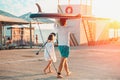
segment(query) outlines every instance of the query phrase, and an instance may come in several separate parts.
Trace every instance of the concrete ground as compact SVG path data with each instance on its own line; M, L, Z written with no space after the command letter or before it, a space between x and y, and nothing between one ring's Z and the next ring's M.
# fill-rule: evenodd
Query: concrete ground
M69 67L72 73L70 76L66 76L65 70L64 72L63 70L62 75L65 77L61 80L120 80L120 45L106 45L104 46L89 46L91 47L85 46L71 47L71 51L69 59ZM48 64L47 63L44 59L43 56L43 51L41 51L39 55L35 55L36 51L38 51L38 49L36 48L34 49L22 49L4 50L0 50L0 80L60 80L58 79L56 77L56 73L54 68L53 67L54 73L48 73L46 76L43 72L44 67ZM60 60L60 55L57 49L56 48L57 61L58 62L54 63L56 68L58 68Z

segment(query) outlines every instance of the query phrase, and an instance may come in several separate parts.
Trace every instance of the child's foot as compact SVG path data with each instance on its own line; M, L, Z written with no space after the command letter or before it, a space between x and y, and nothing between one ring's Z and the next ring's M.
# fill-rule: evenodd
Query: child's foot
M53 73L52 69L51 71L50 69L49 73Z
M71 75L71 74L70 70L68 73L67 71L67 76Z
M44 74L47 74L46 70L44 70Z

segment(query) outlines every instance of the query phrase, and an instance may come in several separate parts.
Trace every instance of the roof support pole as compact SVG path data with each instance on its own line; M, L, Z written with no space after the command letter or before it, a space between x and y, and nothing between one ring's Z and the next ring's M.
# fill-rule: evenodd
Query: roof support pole
M30 48L32 48L32 25L30 21Z
M0 44L2 44L2 26L3 28L1 21L0 23Z

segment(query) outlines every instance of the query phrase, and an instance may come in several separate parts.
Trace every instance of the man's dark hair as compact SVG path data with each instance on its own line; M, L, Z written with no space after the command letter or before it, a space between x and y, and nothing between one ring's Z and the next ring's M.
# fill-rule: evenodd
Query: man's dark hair
M60 20L60 24L61 26L65 26L66 24L66 19L62 18Z

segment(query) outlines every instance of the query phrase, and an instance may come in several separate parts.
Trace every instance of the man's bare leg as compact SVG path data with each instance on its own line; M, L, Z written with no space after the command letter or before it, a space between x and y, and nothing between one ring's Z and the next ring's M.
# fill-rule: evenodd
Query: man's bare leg
M61 72L64 66L65 63L65 59L67 58L63 58L62 56L61 60L58 71L57 78L62 78L61 73Z
M68 67L68 63L67 58L66 58L64 66L65 70L67 74L68 77L71 73Z

